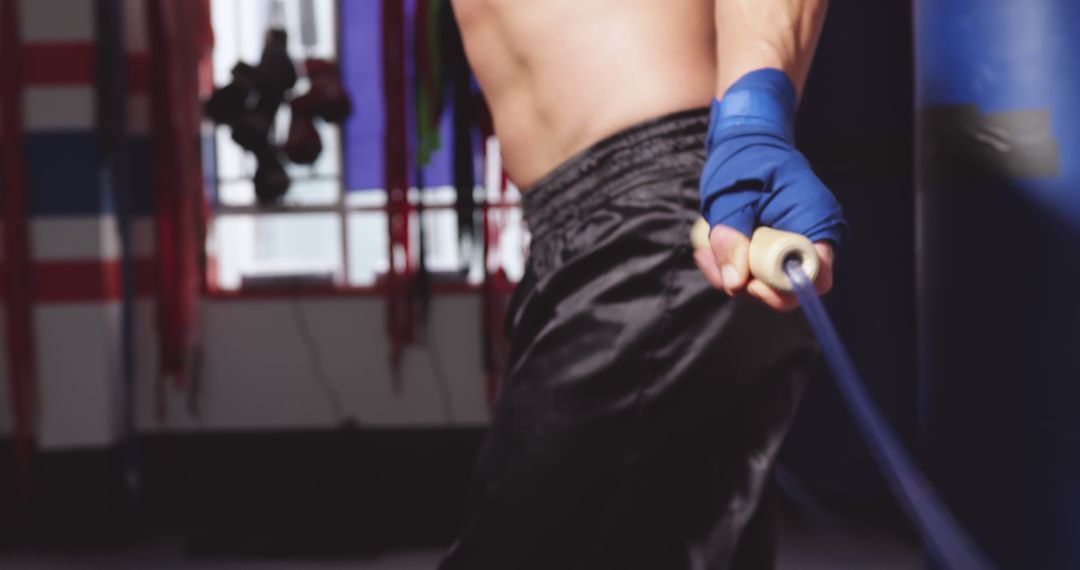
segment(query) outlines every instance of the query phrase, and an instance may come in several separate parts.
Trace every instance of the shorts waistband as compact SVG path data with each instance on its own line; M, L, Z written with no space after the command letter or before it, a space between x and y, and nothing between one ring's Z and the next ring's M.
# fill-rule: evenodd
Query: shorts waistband
M522 199L523 212L533 240L556 227L568 217L586 211L607 201L627 185L619 183L628 177L675 169L700 169L704 163L705 141L709 119L709 109L703 108L673 113L635 125L601 140L557 167L524 193Z

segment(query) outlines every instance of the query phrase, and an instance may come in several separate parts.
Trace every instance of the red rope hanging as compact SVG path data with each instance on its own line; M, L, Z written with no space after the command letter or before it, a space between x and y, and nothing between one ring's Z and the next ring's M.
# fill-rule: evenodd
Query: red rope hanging
M149 0L147 15L150 41L151 71L151 111L155 172L155 213L157 249L157 313L159 337L161 379L171 378L182 387L188 374L191 356L196 344L196 306L203 279L201 267L205 205L201 157L199 151L201 111L199 104L199 82L200 62L208 56L212 40L209 24L209 5L207 0ZM162 394L164 387L159 383L159 415L164 412Z
M389 269L386 281L387 330L391 341L390 365L396 387L400 385L399 374L403 348L413 337L413 313L409 284L412 273L408 252L408 239L409 207L407 195L408 185L407 108L405 38L405 14L403 0L383 0L383 89L386 112L384 130L384 145L385 185L387 196L386 208L388 228L388 253Z
M14 416L19 495L24 504L30 500L31 482L30 464L32 445L32 423L36 397L35 389L36 359L32 322L32 274L28 222L28 194L23 147L22 98L23 90L21 41L19 36L17 0L0 0L0 84L0 145L2 149L3 203L3 271L6 313L9 378Z

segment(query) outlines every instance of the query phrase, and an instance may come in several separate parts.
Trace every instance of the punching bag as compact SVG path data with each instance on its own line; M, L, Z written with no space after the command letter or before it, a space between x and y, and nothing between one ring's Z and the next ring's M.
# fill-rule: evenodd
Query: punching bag
M975 540L1002 569L1080 568L1080 343L1080 109L1080 2L1074 0L915 0L917 143L917 275L921 377L919 411L921 452L930 478Z

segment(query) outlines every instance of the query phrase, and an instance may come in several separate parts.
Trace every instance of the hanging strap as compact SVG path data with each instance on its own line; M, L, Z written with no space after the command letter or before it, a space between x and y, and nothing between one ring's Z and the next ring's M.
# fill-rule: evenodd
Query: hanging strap
M17 0L0 0L0 69L4 70L0 75L0 144L2 150L3 198L3 283L6 311L6 332L10 387L14 417L18 495L23 504L28 504L31 496L31 481L32 425L36 400L36 357L32 319L32 266L30 255L28 219L29 205L23 146L22 98L23 94L22 48L19 34Z
M203 281L202 266L205 204L201 156L199 150L201 112L198 104L200 63L210 49L208 5L205 1L181 2L150 0L147 12L151 61L151 110L155 172L155 226L157 245L157 311L160 357L159 394L164 390L163 381L171 377L177 386L184 386L191 363L191 356L197 344L196 308ZM159 415L164 412L159 395Z
M451 90L453 179L456 193L455 209L457 216L459 237L463 245L467 238L476 238L476 204L474 199L475 179L474 152L472 134L477 125L475 107L478 97L473 96L471 72L465 55L460 33L451 5L442 13L441 24L447 80Z
M396 387L400 387L400 370L403 348L411 338L409 297L408 227L409 209L407 196L408 182L405 52L405 20L403 0L383 0L383 91L386 109L384 143L385 186L387 195L386 209L388 232L388 253L389 269L386 286L387 331L391 341L390 366Z

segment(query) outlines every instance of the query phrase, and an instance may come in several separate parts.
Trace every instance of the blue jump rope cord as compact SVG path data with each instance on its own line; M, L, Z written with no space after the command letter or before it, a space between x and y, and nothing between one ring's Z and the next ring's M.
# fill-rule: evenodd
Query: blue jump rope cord
M790 260L785 263L784 268L807 319L820 344L835 381L872 453L912 522L918 527L931 559L947 570L989 570L995 568L954 519L938 497L931 486L906 453L871 400L850 359L811 282L803 271L800 261Z

